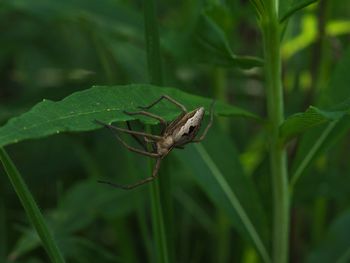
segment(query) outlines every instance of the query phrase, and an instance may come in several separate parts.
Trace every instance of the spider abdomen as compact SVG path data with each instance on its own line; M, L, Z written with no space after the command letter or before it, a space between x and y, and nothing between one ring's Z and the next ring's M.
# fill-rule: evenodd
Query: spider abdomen
M205 111L203 107L201 107L183 116L183 118L179 123L180 125L176 127L175 128L173 132L174 144L176 146L180 146L185 144L193 140L197 134L200 128L200 127L204 114Z

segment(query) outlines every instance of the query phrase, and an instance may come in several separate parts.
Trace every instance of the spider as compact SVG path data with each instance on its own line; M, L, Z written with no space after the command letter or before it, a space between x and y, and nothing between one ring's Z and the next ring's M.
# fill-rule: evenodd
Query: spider
M203 133L199 138L195 138L200 128L205 112L204 107L200 107L192 111L188 112L185 106L178 102L174 99L166 95L162 95L161 97L149 105L148 106L140 107L141 111L131 112L124 111L125 114L130 115L143 115L158 120L162 127L161 135L156 135L132 130L129 122L127 121L128 129L121 128L95 120L99 124L113 131L117 139L130 151L156 159L156 161L151 176L132 184L126 185L122 185L104 181L98 181L101 183L109 184L111 186L128 190L152 181L157 178L160 165L162 159L169 154L172 149L177 148L183 149L186 144L190 143L201 142L205 137L213 122L213 110L214 100L211 106L210 113L210 120ZM158 103L164 99L178 107L181 111L179 116L168 124L162 117L146 111ZM130 134L141 146L143 150L130 146L119 136L119 132ZM147 147L147 142L152 144L153 151L149 151ZM140 137L144 139L142 141Z

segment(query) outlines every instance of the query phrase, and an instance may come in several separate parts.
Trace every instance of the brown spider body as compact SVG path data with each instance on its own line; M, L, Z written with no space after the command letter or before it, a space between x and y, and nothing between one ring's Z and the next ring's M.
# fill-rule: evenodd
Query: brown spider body
M156 162L151 176L131 185L120 185L104 181L98 181L123 189L131 189L151 181L157 178L161 160L174 148L183 148L186 144L194 142L199 142L203 140L212 124L213 118L213 112L211 107L211 119L201 136L197 139L196 137L201 126L205 111L203 107L200 107L190 112L181 104L167 95L163 95L157 100L148 106L139 108L144 109L148 109L152 107L163 99L166 99L181 109L182 113L173 121L168 124L166 122L162 117L146 111L130 112L125 112L125 114L132 115L143 115L158 120L163 127L162 132L160 136L132 130L129 122L127 121L128 129L119 128L96 120L97 123L106 127L115 132L116 138L129 150L149 157L156 158ZM143 150L128 145L117 133L122 132L132 135L136 141L140 144ZM147 143L152 143L153 151L148 150Z
M203 107L194 110L190 112L179 115L179 117L170 123L165 130L162 136L163 138L156 143L157 153L163 155L163 159L173 148L181 148L188 143L194 140L200 128L204 115L205 111Z

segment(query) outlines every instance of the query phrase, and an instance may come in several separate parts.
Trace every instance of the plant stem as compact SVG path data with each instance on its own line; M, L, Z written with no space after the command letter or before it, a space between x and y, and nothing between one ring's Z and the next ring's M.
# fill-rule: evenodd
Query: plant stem
M147 60L150 83L159 85L163 85L162 65L159 39L158 24L156 16L155 0L146 0L144 6L145 36L147 52ZM160 192L158 182L154 181L151 186L152 214L153 229L156 243L157 259L157 263L165 263L169 262L168 245L164 218L162 204L170 204L170 184L166 181L162 182ZM170 228L170 219L168 218L167 227ZM150 160L150 164L152 164L152 160Z
M228 102L228 96L227 85L228 87L226 75L226 70L221 68L217 68L215 69L214 70L213 79L214 79L213 83L213 87L214 95L216 100L224 102ZM219 124L224 131L228 133L229 131L229 123L228 118L219 118L218 120Z
M4 149L0 147L0 159L9 178L25 210L28 217L32 224L35 228L42 242L42 244L50 258L51 262L60 263L65 262L64 258L59 250L57 245L45 222L44 218L35 202L33 197L30 192L16 167Z
M215 248L216 253L213 253L213 260L220 262L228 262L229 255L230 251L230 234L231 234L229 230L231 226L230 225L223 211L219 210L216 215L216 230L217 235L216 250ZM227 85L226 70L222 68L215 68L213 74L213 86L214 96L217 101L227 102ZM228 118L218 118L218 122L220 126L225 132L229 133L229 123Z
M0 199L0 233L2 233L0 237L0 244L2 244L2 246L0 248L0 262L6 262L7 243L8 239L6 223L6 212L4 200L1 197Z
M157 246L156 248L157 254L157 261L155 262L161 263L165 263L169 262L168 257L167 243L164 224L162 208L160 200L159 188L158 181L154 181L151 185L151 190L152 212L152 223L153 225L155 238Z
M278 21L277 4L275 0L269 0L265 2L266 4L265 13L261 20L264 43L265 67L265 74L267 93L267 100L268 116L271 128L270 137L270 158L272 178L274 209L273 236L273 262L278 263L286 263L288 260L289 234L289 209L290 203L289 198L287 169L286 152L279 139L279 127L284 119L283 92L281 77L281 64L280 49L281 27Z
M157 28L158 23L156 19L155 0L146 0L144 6L144 11L145 33L145 37L147 53L148 72L149 72L150 83L155 84L162 85L163 83L162 68L160 48L158 26Z

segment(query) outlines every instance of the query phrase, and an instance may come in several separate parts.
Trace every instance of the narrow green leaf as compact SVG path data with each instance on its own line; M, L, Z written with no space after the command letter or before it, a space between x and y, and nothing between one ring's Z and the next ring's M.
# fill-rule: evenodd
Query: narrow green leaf
M151 85L139 84L135 85L117 86L96 86L86 90L74 93L60 101L56 102L44 100L33 107L30 111L19 116L11 119L0 129L0 146L11 144L27 139L33 139L68 131L72 132L93 130L102 127L94 122L95 119L109 123L117 121L123 121L136 119L137 117L124 114L123 111L135 111L140 110L136 107L149 104L165 93L182 103L190 109L201 106L209 108L212 101L211 99L189 94L173 88L163 88ZM227 116L240 116L256 118L255 115L239 108L223 103L217 102L215 106L215 113ZM172 120L179 114L179 110L171 104L166 102L162 102L154 107L154 113L162 116L167 120ZM139 118L145 123L152 124L156 124L155 121L145 118Z
M282 23L288 19L291 16L298 11L314 3L318 2L318 0L293 0L292 2L290 1L280 1L281 4L280 9L280 16L279 22Z
M297 153L292 165L293 183L294 185L296 183L298 178L302 175L311 162L320 154L328 149L346 135L348 130L350 129L350 118L349 114L350 104L350 99L347 99L345 102L338 104L343 100L350 97L350 93L348 87L350 76L347 72L350 65L350 48L348 48L344 55L344 57L340 60L331 76L331 79L326 90L325 88L320 96L320 104L328 108L336 104L338 106L333 106L331 112L338 112L341 116L341 112L346 113L343 118L339 119L333 126L333 122L328 124L328 128L320 127L320 129L312 129L305 133L301 139L299 144ZM332 113L329 117L337 117L337 114L333 115Z
M316 126L329 122L341 119L344 115L348 113L350 109L350 105L348 110L327 111L321 110L311 105L304 113L298 113L291 116L286 119L280 128L280 138L285 141Z
M189 147L180 152L176 152L179 159L193 171L194 177L198 183L210 197L216 206L226 212L231 222L240 233L247 239L252 241L264 262L271 262L268 254L264 240L268 240L267 235L267 228L265 220L266 219L256 190L250 178L244 175L243 170L238 159L237 153L230 140L213 126L214 130L210 131L206 139L203 143L205 146L198 144L193 147Z
M16 167L8 155L3 148L0 148L0 159L9 178L23 206L30 221L36 230L42 242L42 244L46 251L52 262L59 263L63 263L65 261L45 221L43 216L40 211L33 197L30 192Z
M219 66L228 67L235 67L242 68L246 69L254 67L261 67L263 63L262 59L254 57L248 56L241 56L235 55L231 49L228 41L225 34L222 30L209 16L204 13L200 17L198 21L195 29L193 42L193 46L191 50L191 54L194 60L198 62L207 63Z
M290 182L290 191L292 191L295 184L303 172L309 164L314 158L334 127L337 123L337 121L334 121L329 124L317 138L317 139L309 149L300 164L292 175Z
M35 229L29 227L22 230L22 236L19 237L16 243L16 244L10 253L8 257L12 260L14 261L16 260L23 255L28 252L38 248L40 245L40 238L36 232Z
M196 146L198 152L207 165L213 176L216 180L221 190L224 194L228 200L230 204L237 214L242 223L256 247L261 256L265 262L270 262L269 256L261 238L251 220L244 209L236 194L233 190L228 184L225 178L222 174L206 151L204 147L200 145Z
M350 223L350 210L347 210L334 221L331 225L327 234L325 238L321 243L310 255L306 263L330 263L332 262L337 263L345 263L350 261L350 237L349 233Z

